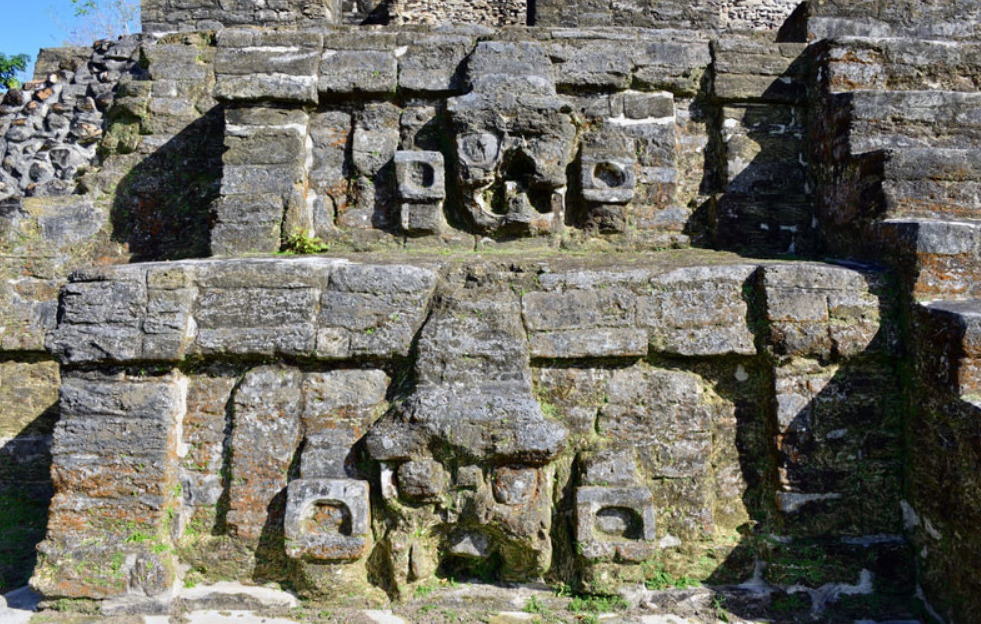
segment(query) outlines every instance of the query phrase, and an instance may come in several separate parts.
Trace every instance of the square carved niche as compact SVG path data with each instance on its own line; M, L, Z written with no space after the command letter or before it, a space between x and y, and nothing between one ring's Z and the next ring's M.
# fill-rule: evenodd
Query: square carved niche
M615 560L627 562L638 562L649 558L656 553L654 510L652 495L647 487L624 487L582 486L576 490L576 533L581 555L588 560Z
M370 507L368 482L349 479L298 479L289 483L287 493L287 506L284 526L287 553L291 558L308 560L346 562L358 560L366 555L370 545Z

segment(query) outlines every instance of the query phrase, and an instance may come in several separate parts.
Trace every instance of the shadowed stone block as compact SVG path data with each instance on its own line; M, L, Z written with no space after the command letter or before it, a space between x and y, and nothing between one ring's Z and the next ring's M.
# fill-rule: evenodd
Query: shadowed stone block
M299 559L342 562L359 560L367 553L370 543L370 510L368 482L346 479L301 479L290 482L287 493L287 505L284 525L287 553L291 558Z

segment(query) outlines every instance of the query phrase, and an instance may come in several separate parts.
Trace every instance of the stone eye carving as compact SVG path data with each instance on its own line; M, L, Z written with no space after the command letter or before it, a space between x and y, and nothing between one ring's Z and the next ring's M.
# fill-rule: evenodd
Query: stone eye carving
M457 138L457 147L460 164L470 169L481 169L485 175L489 175L496 166L500 156L500 141L495 135L488 133L475 133L461 136ZM473 176L472 170L469 174Z
M287 553L291 558L318 561L355 561L365 556L370 545L370 521L369 486L367 482L348 479L300 479L290 482L287 492L287 506L284 524Z
M594 531L606 536L628 540L636 540L643 539L643 533L644 523L643 519L636 509L625 507L605 507L595 514L595 522Z
M400 225L405 232L412 234L436 234L442 231L445 221L443 214L443 201L445 197L445 184L444 161L441 153L432 151L397 151L394 157L399 205Z

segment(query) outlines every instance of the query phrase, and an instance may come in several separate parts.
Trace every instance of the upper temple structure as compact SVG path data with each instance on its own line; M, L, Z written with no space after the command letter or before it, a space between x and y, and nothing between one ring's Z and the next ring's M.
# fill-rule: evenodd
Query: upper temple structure
M653 595L665 586L702 583L716 606L687 617L764 619L770 622L903 622L973 624L981 618L981 5L973 0L142 0L143 34L40 52L34 81L4 94L0 106L0 593L29 583L50 608L82 603L108 617L136 613L175 614L208 601L191 591L221 581L277 585L326 608L392 607L456 581L517 588L540 581L583 595Z

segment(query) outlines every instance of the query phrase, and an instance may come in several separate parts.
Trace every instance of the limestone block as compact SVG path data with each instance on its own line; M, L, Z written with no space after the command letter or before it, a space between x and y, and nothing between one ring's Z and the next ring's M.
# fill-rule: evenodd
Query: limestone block
M445 195L445 174L442 154L438 152L424 151L398 151L395 155L395 169L400 205L400 224L403 230L409 233L437 234L444 229L443 202Z
M434 34L429 36L415 37L407 43L405 52L398 57L399 74L398 79L399 89L410 92L432 92L443 93L455 91L461 87L455 77L459 66L470 51L473 44L470 37L452 34Z
M56 488L48 523L48 536L39 548L46 557L35 573L35 584L49 595L98 598L117 596L132 591L154 596L168 589L173 579L173 556L158 548L168 543L168 509L174 506L180 426L185 407L186 379L175 373L143 377L95 372L77 372L63 378L60 406L61 417L55 430L52 451L52 480ZM123 561L115 570L105 565L110 550L125 553Z
M606 389L608 402L600 407L596 427L622 448L633 448L640 467L646 475L670 478L698 477L708 470L712 441L710 432L714 407L708 399L703 383L699 377L690 373L663 370L639 366L615 371L611 377Z
M82 281L68 284L64 288L61 303L61 322L57 330L48 335L46 347L67 363L105 360L114 361L139 360L142 355L142 332L141 327L146 315L147 295L144 274L138 270L129 270L117 281Z
M640 562L654 555L657 549L653 500L650 490L643 487L616 487L582 486L576 489L576 539L581 551L581 557L591 561L617 559L624 562Z
M233 29L226 29L218 36L218 50L215 61L215 68L217 76L216 97L222 100L275 100L305 103L316 103L318 99L316 74L323 44L322 34L309 32L286 32Z
M316 348L319 358L343 358L352 355L406 355L412 340L425 318L426 308L436 285L436 274L429 269L404 265L379 266L349 265L337 269L332 275L329 287L322 295Z
M555 64L555 77L557 87L580 88L588 86L592 88L604 88L612 90L623 90L630 86L630 81L633 64L629 48L634 42L613 41L600 39L584 39L573 41L556 43L549 47L549 55Z
M522 466L499 466L492 472L492 489L494 498L498 503L512 506L525 505L537 496L541 477L538 469Z
M532 357L555 359L601 357L641 357L647 355L649 342L646 330L637 328L617 328L602 327L593 329L544 331L529 334L529 348Z
M382 94L394 92L398 83L397 61L393 52L388 50L339 50L327 49L322 56L320 63L319 91L324 94L345 94L349 93Z
M874 280L854 270L824 265L772 265L763 267L763 283L766 293L768 319L770 323L769 345L777 354L796 355L816 355L846 357L860 354L870 347L882 327L879 298L869 291Z
M624 157L601 156L584 151L581 160L581 184L583 199L589 202L604 204L625 204L630 202L634 197L637 182L635 170L635 162L632 158Z
M355 476L353 448L387 404L385 398L389 382L388 376L381 370L338 370L322 373L311 372L305 375L302 383L303 403L302 421L305 433L305 441L301 457L300 472L302 478L343 478Z
M368 482L345 479L300 479L289 482L284 526L287 553L291 558L315 561L348 562L360 559L367 554L371 542L369 488Z
M396 151L394 158L399 195L403 201L430 202L441 200L445 197L445 170L442 154L438 152L426 151Z
M320 294L318 290L310 288L289 289L269 288L238 288L232 289L210 288L201 290L194 313L198 326L196 346L202 353L311 353L314 349L316 304Z
M752 265L685 268L656 276L651 279L651 294L638 299L637 308L638 326L648 328L652 350L685 355L719 355L730 353L751 355L756 353L755 340L748 323L749 310L743 294L757 268Z
M234 422L230 440L230 459L231 481L229 485L229 507L226 520L234 535L250 540L259 539L271 513L274 521L278 506L272 504L287 485L287 473L300 443L301 374L297 369L275 366L262 366L247 372L233 396Z
M636 460L632 449L594 452L582 458L583 467L581 477L582 485L593 486L627 486L636 484L637 478Z
M414 460L402 464L398 467L397 476L397 484L399 496L409 501L418 502L434 502L442 495L447 483L447 476L442 466L437 462L430 460Z

